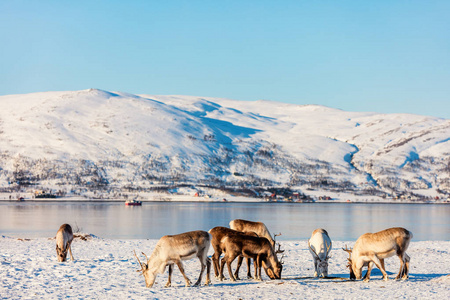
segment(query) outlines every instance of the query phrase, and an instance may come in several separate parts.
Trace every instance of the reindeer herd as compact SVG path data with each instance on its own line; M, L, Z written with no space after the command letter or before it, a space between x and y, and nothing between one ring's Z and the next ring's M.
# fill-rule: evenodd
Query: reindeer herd
M193 286L199 286L206 268L206 286L211 283L210 276L211 260L207 255L211 245L214 251L212 258L215 277L220 280L224 280L223 270L226 263L231 282L239 279L239 269L245 257L247 262L247 277L252 279L251 270L251 260L253 260L255 280L262 281L261 268L270 279L280 279L283 267L282 257L278 258L278 254L282 254L281 245L275 241L276 235L272 236L264 223L237 219L229 223L230 228L224 227L214 227L207 232L199 230L173 235L163 236L158 242L149 258L143 251L146 261L142 262L134 252L141 269L137 271L143 274L147 288L151 288L155 281L157 274L163 274L168 265L169 276L165 287L170 287L174 265L175 263L186 281L186 286L190 286L191 282L185 273L182 261L197 257L201 264L201 269L198 279ZM353 249L341 248L349 254L347 266L350 270L350 279L369 281L371 271L374 264L382 272L384 281L389 279L385 270L384 259L397 255L400 260L400 269L396 279L408 280L410 257L405 253L414 234L404 228L394 227L375 233L367 233L360 236L355 243ZM320 228L313 231L311 237L308 241L308 246L313 258L315 271L314 277L328 277L328 262L330 252L332 248L332 242L326 230ZM65 261L69 251L73 262L71 247L73 238L72 227L64 223L59 229L56 236L56 246L57 258L59 262ZM236 271L232 272L231 264L238 257ZM362 269L365 265L368 270L362 278Z

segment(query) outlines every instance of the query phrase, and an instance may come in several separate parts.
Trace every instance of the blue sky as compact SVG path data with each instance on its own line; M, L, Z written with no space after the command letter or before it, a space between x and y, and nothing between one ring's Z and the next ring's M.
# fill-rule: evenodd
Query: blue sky
M450 118L450 1L205 1L16 1L2 0L0 4L0 95L95 88L139 94L169 94L223 97L241 100L255 100L262 99L299 104L319 104L351 111L374 111L384 113L410 113Z

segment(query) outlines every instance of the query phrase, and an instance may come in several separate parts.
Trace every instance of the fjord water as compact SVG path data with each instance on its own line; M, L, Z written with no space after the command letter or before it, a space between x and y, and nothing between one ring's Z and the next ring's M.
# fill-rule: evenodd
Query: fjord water
M70 223L75 230L105 238L122 239L159 239L162 235L173 234L200 229L206 231L216 226L227 226L230 220L238 218L264 222L272 233L282 233L278 240L299 240L308 239L313 230L320 227L328 231L333 240L350 241L355 240L363 233L374 232L391 227L404 227L413 232L415 241L438 240L450 240L450 205L412 204L369 204L347 203L241 203L165 202L144 202L141 207L129 207L120 202L30 202L20 203L2 202L0 206L0 235L22 238L43 237L54 237L59 226L64 223Z

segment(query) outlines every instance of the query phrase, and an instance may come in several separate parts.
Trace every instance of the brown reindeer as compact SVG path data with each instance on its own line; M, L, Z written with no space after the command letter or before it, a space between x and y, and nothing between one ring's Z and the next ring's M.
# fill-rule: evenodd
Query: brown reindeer
M73 234L71 226L68 224L62 224L56 234L56 246L57 258L59 262L64 262L66 259L67 253L69 250L71 259L73 262L74 260L71 249L71 244L73 240Z
M245 232L255 232L258 236L267 238L271 244L274 249L276 244L275 237L281 235L281 233L272 237L269 231L264 223L251 221L240 219L237 219L230 221L229 225L231 229L238 231ZM236 279L239 279L239 270L242 264L243 257L239 255L236 269L235 274ZM251 275L251 268L250 270L251 259L247 258L247 278L253 278ZM276 252L279 253L285 252L282 250L280 250L280 244Z
M231 264L237 256L242 256L254 259L255 263L255 276L256 280L261 280L261 267L263 267L267 275L272 279L277 279L281 278L282 264L278 259L276 254L270 243L266 238L247 235L243 233L234 231L224 227L215 227L208 232L213 236L212 241L215 252L213 260L218 261L218 255L215 253L217 248L219 253L225 252L224 258L221 260L219 279L223 280L223 269L226 262L228 269L231 281L235 281L236 279L231 270Z
M383 275L383 280L388 280L388 276L385 270L384 263L384 259L396 255L400 258L400 269L396 279L407 279L409 276L409 267L410 257L405 253L413 236L411 232L403 228L398 227L394 228L390 228L376 233L367 233L360 236L356 242L353 249L342 249L350 254L349 262L350 276L350 280L361 279L362 275L362 268L365 266L369 267L363 281L370 281L370 273L374 263L379 268Z
M205 285L210 284L210 260L207 256L210 244L210 236L207 232L198 230L200 231L193 231L171 236L170 235L164 236L159 240L149 259L144 253L142 253L147 259L147 263L141 263L135 252L135 255L141 267L141 269L137 271L143 273L147 287L152 287L158 273L162 274L168 264L169 268L169 275L166 287L171 287L171 277L173 270L173 265L176 263L185 280L186 286L190 286L191 282L185 274L182 260L187 260L196 257L198 257L201 263L201 272L195 286L200 284L205 267L207 268L206 280Z
M214 253L212 257L213 264L215 276L216 278L220 279L219 273L220 267L220 257L223 252L222 240L227 234L240 233L240 232L224 227L215 227L208 232L212 235L211 243L213 247ZM255 232L243 232L244 234L254 236L258 236ZM238 267L235 273L235 278L239 281L238 272ZM238 266L239 268L239 262L243 263L242 262L242 256L239 256ZM222 278L223 280L223 275Z

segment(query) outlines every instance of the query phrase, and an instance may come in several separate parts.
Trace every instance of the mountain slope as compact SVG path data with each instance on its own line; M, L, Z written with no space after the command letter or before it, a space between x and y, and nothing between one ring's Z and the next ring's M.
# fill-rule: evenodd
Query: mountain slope
M450 145L450 120L416 115L363 113L348 112L316 105L293 105L267 101L246 102L224 99L174 96L136 95L92 89L72 92L50 92L0 97L0 187L7 190L31 186L35 188L60 188L79 192L98 189L117 191L131 188L143 190L173 188L180 186L203 186L239 190L261 190L279 187L302 191L307 188L364 193L395 193L413 192L418 194L449 193Z

